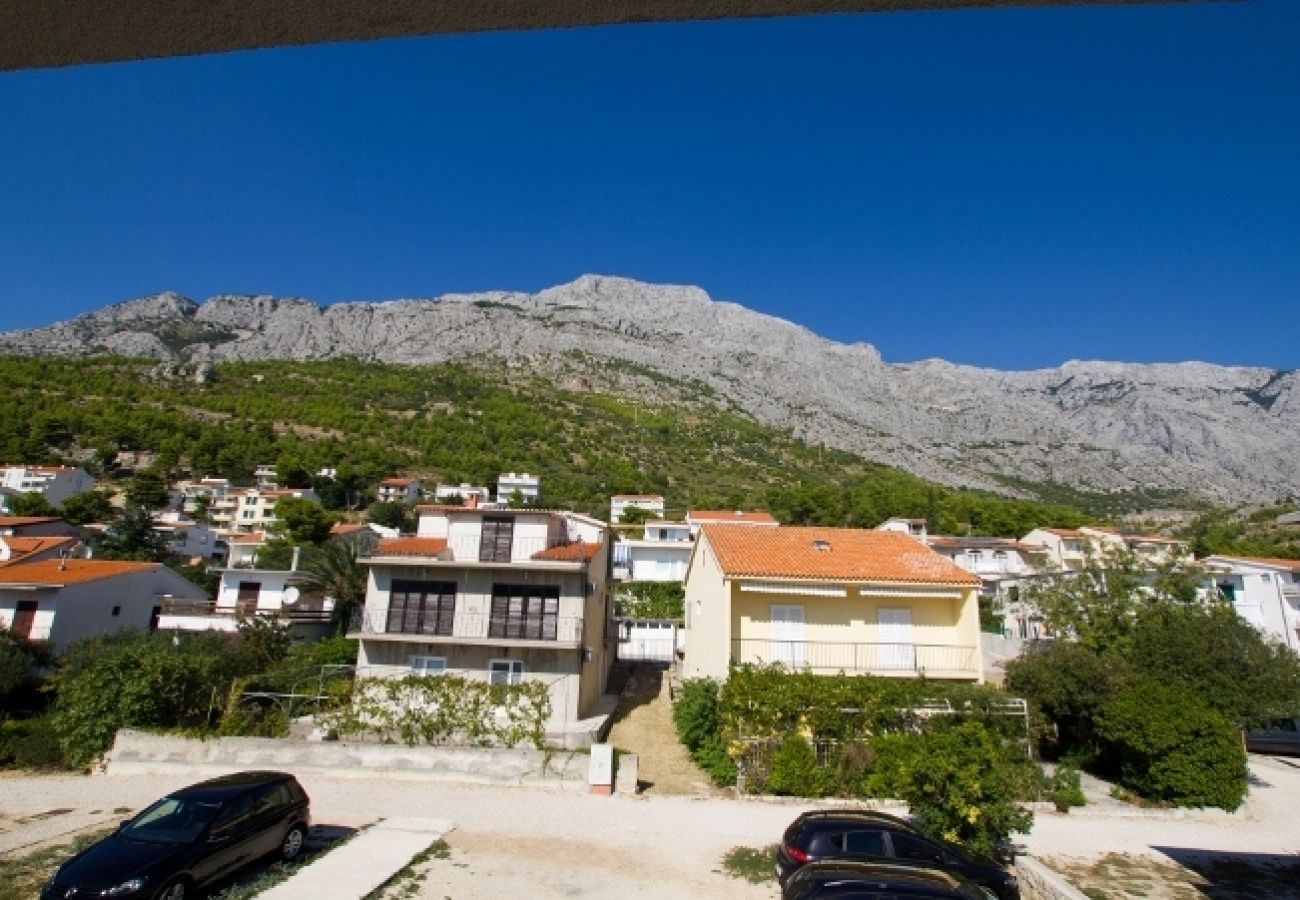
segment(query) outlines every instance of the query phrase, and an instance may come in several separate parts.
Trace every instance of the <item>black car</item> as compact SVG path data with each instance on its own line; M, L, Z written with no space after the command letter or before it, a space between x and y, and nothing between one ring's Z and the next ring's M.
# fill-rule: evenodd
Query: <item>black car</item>
M906 820L880 812L844 809L806 812L795 819L785 832L777 854L776 873L782 885L803 865L818 860L856 860L920 864L963 876L982 888L988 896L1000 900L1020 900L1016 878L995 862L949 843L927 836Z
M801 867L786 880L782 893L783 900L821 900L825 898L856 898L860 900L987 900L983 889L964 877L932 867L917 864L870 862L847 860L825 860L809 863Z
M161 799L118 827L117 831L64 863L42 890L41 900L88 900L92 898L149 898L153 900L181 900L202 886L272 854L286 861L295 859L303 849L310 822L309 799L292 774L258 771L227 775L184 788Z

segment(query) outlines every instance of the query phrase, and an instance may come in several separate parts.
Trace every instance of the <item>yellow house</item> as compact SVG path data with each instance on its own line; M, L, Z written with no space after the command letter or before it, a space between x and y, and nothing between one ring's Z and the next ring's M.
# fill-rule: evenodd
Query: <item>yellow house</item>
M872 530L801 527L757 528L722 524L702 527L685 579L686 646L682 670L686 677L726 677L729 663L779 663L821 674L852 673L982 682L978 601L979 579L906 534Z

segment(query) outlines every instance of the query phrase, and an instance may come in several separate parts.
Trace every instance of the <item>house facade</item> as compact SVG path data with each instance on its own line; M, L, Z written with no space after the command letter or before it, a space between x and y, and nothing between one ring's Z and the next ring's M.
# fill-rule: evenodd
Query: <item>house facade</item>
M208 510L208 516L221 534L250 533L266 530L276 522L275 509L280 500L291 497L317 501L318 497L311 488L293 489L254 488L229 492L219 498L214 498Z
M1202 563L1220 594L1231 602L1240 616L1272 639L1300 652L1300 561L1286 559L1216 555L1205 558Z
M480 506L491 504L491 494L487 487L477 486L464 482L458 485L446 484L438 484L435 489L434 500L438 502L446 502L456 498L463 502L473 502Z
M657 520L644 523L642 538L620 538L614 545L614 578L621 581L657 581L680 582L684 580L693 546L689 525L684 522Z
M1024 589L1040 572L1042 567L1035 561L1046 553L1042 548L1007 539L939 536L928 536L927 546L959 567L980 579L980 596L982 601L1001 613L1004 635L1026 639L1041 639L1049 636L1047 627L1040 613L1024 597Z
M517 495L524 505L535 506L540 502L540 476L534 476L527 473L518 473L511 472L499 474L496 489L496 502L501 505L506 505Z
M377 501L382 502L395 502L405 504L413 504L421 498L422 485L419 479L403 477L384 478L379 484L377 491Z
M109 561L78 559L56 559L0 567L0 626L30 640L49 641L57 654L78 639L125 630L149 630L156 628L164 603L171 599L204 600L205 592L170 569L158 563Z
M725 678L729 663L778 663L820 674L867 674L982 682L978 603L979 579L905 534L876 530L704 525L697 538L685 583L686 641L683 676Z
M96 482L85 470L78 467L7 465L0 467L0 486L19 494L36 494L41 496L54 507L61 508L64 501L70 497L93 489Z
M331 628L334 600L309 594L293 584L297 560L295 552L294 567L287 571L238 568L221 569L217 596L212 600L175 598L164 600L157 626L161 630L237 632L240 619L264 618L288 625L298 636L326 634Z
M589 715L602 696L614 642L609 576L610 563L608 529L604 522L569 513L529 509L433 506L418 506L419 523L416 535L381 540L367 559L369 580L365 604L348 635L359 641L358 671L372 677L450 674L504 683L537 680L547 684L552 710L548 731L552 740L570 745L582 742L580 720Z
M610 522L614 524L621 523L626 510L634 508L644 510L651 514L651 518L662 519L664 514L664 498L658 495L630 494L621 494L611 496Z

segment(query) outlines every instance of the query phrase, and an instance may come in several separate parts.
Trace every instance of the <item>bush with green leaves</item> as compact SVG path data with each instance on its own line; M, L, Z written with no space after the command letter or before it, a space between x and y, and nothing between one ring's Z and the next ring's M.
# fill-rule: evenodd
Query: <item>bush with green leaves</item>
M108 750L119 728L185 728L210 726L220 714L231 681L248 670L247 657L239 653L231 636L216 633L176 634L123 631L111 636L96 637L74 643L60 660L50 683L56 694L52 722L69 765L87 767Z
M0 721L0 767L13 767L27 769L47 769L60 768L65 765L62 749L50 717L46 715L27 719Z
M33 681L32 672L35 666L47 664L51 658L47 647L43 644L33 644L0 626L0 711L7 712L19 704L18 697L31 687Z
M777 795L813 797L822 796L823 772L817 761L815 750L805 737L796 731L785 736L772 758L766 784L767 791Z
M1098 710L1116 694L1133 676L1128 661L1070 642L1055 642L1045 649L1035 650L1011 662L1006 669L1007 689L1030 702L1040 733L1040 747L1046 756L1092 760L1098 751L1094 723Z
M1145 798L1191 807L1217 807L1230 811L1237 809L1246 794L1248 773L1245 754L1238 730L1191 689L1178 684L1166 684L1147 679L1126 688L1102 708L1097 719L1098 737L1103 741L1106 757L1117 772L1121 785Z
M912 817L927 832L980 853L993 854L1015 832L1027 832L1032 824L1032 814L1017 803L1026 776L1027 762L979 720L940 724L919 734L898 734L879 737L875 744L877 756L870 784L876 796L893 796L908 803Z
M1066 812L1073 807L1081 807L1087 804L1082 788L1080 771L1071 765L1061 764L1047 780L1045 792L1046 797L1056 808L1058 812Z
M722 686L714 679L688 679L682 683L681 695L677 699L673 709L673 719L680 739L687 749L693 761L720 786L735 784L737 772L735 764L728 754L726 742L723 738L720 714L720 698Z
M551 711L548 686L541 681L526 681L516 684L500 684L448 675L434 677L411 675L401 678L359 678L341 692L332 708L318 715L318 721L340 737L373 735L390 742L399 741L409 746L421 744L464 743L476 746L515 746L526 742L539 749L545 748L545 727Z
M682 620L684 613L684 588L680 583L670 582L632 582L619 587L616 599L619 615L626 618L672 620Z

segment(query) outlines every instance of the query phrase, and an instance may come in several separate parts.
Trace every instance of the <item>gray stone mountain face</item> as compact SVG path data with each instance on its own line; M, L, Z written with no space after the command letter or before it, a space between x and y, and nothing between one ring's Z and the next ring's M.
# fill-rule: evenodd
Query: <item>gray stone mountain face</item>
M74 355L108 352L207 365L226 360L357 358L406 364L496 361L561 374L595 390L617 386L660 401L674 399L661 380L610 375L608 361L622 361L681 382L705 385L723 402L814 443L845 449L944 483L1003 490L1017 483L1055 482L1086 490L1181 489L1216 500L1269 499L1300 491L1295 449L1300 443L1300 388L1296 372L1190 363L1153 365L1080 361L1032 372L1003 372L934 361L888 365L871 345L833 343L789 322L711 298L699 288L648 284L617 278L588 276L535 294L500 292L320 307L308 300L220 295L200 304L170 293L132 301L44 328L0 334L0 353Z

